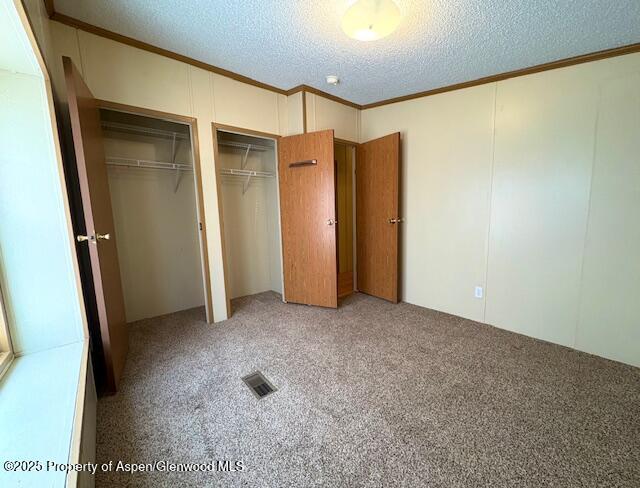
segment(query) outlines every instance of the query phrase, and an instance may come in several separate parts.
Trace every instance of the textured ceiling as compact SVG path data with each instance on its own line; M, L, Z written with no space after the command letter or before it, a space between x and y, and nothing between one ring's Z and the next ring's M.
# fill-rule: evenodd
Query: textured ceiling
M350 39L340 29L340 19L350 0L301 1L247 0L55 0L56 11L112 31L167 49L284 89L306 84L359 104L364 104L453 84L582 54L640 42L640 0L396 0L404 18L397 31L382 40L366 43ZM327 74L337 74L342 82L334 87L324 81Z

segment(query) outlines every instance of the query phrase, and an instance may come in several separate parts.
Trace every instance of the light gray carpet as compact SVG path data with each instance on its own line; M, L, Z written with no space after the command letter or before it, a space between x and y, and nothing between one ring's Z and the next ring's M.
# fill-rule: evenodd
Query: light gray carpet
M131 349L120 393L99 401L97 461L151 462L162 459L173 462L244 461L244 472L206 473L98 474L97 486L244 486L267 487L346 486L471 487L552 486L565 487L640 486L640 370L452 316L406 304L394 305L362 294L348 298L337 311L282 303L274 292L236 300L234 317L211 327L203 322L204 310L197 309L139 322L131 327ZM258 401L239 378L259 368L280 390Z

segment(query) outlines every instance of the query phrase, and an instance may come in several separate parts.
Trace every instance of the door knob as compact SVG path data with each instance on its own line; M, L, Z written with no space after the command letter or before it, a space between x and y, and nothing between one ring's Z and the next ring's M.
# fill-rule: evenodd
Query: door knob
M327 225L331 226L335 224L338 224L338 220L330 219L328 220L327 221Z
M392 218L388 219L388 221L390 224L400 223L404 222L404 219L402 218Z
M77 235L76 238L78 242L82 242L86 241L91 240L91 238L90 236L82 235Z
M109 233L105 234L98 234L100 233L96 234L96 239L99 240L110 240L110 235Z

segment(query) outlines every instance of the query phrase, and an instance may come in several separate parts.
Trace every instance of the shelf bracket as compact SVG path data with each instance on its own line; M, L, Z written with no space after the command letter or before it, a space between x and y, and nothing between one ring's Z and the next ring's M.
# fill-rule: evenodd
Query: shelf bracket
M243 157L241 164L241 169L245 169L248 158L249 153L251 149L251 144L248 144Z
M182 174L180 169L176 167L175 171L176 171L175 175L174 186L174 193L177 193L178 188L180 183Z
M171 154L171 163L174 167L176 172L175 174L174 187L174 193L177 193L181 179L181 173L179 167L175 165L175 161L177 154L177 147L179 143L176 138L177 134L173 133Z
M246 179L243 185L243 195L245 194L249 187L251 179L252 174L248 174Z

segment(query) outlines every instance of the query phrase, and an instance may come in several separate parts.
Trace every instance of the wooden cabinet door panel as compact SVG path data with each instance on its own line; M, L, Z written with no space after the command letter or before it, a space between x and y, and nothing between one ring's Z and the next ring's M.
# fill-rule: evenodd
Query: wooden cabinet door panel
M104 355L107 389L111 392L115 392L123 371L128 349L128 332L126 326L125 310L112 209L101 127L99 110L95 99L70 59L64 56L63 61L74 147L84 215L87 232L86 240L77 244L89 246L89 253Z
M337 308L337 256L334 145L333 130L282 137L278 142L278 158L284 280L284 299L289 302Z
M399 132L361 144L357 147L356 164L356 229L357 287L358 291L398 303L398 243L400 219L399 212L400 142Z

